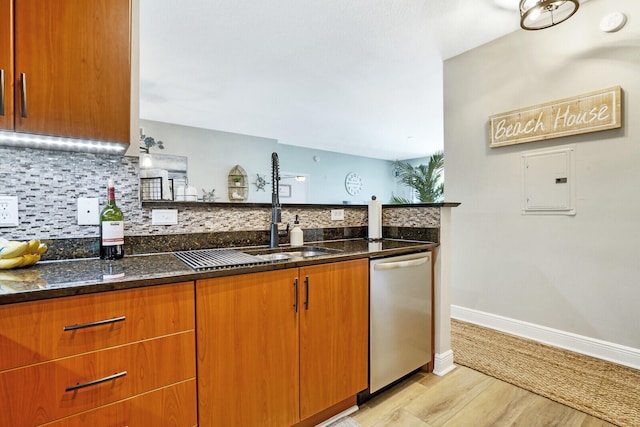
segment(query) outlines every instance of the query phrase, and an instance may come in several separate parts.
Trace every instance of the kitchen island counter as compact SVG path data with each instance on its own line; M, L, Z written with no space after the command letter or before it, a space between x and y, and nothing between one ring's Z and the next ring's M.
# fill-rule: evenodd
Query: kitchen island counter
M251 273L363 258L380 257L429 250L439 245L431 242L384 239L379 242L370 242L365 239L348 239L317 242L309 242L304 246L324 247L341 251L304 259L297 258L239 267L228 267L205 271L194 271L171 253L166 253L126 256L120 260L109 261L96 258L89 258L41 262L30 268L0 271L0 305L116 290L218 277ZM270 250L266 247L245 247L233 249L250 253ZM286 251L292 248L284 245L281 250Z

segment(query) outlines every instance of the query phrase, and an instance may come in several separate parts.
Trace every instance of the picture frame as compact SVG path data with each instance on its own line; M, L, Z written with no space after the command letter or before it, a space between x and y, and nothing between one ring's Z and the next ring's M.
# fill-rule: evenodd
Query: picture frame
M292 186L288 184L280 184L279 187L279 194L281 198L291 198L292 196Z

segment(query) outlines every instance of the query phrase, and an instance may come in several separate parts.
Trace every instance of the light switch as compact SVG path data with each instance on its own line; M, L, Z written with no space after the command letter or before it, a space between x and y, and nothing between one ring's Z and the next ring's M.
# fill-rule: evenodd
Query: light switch
M99 225L100 221L99 220L99 198L89 198L79 197L77 200L77 207L78 225Z

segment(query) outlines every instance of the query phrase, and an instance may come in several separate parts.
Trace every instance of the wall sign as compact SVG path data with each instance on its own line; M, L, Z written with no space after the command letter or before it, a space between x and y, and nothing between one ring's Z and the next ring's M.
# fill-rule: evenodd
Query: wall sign
M621 90L620 85L603 90L511 111L494 115L489 117L490 147L497 147L555 138L617 128L621 127Z

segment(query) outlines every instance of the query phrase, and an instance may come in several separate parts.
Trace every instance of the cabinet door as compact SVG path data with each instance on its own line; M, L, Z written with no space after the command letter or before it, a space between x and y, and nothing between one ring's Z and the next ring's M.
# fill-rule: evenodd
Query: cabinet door
M297 277L297 268L277 271L219 278L197 281L196 288L199 423L201 427L218 426L286 426L295 424L298 420L299 373L298 368L298 316L294 306L296 293L294 284Z
M125 142L129 142L130 128L130 86L131 66L130 62L131 22L130 0L15 0L15 130L23 132Z
M367 388L368 364L367 350L368 338L368 260L351 261L300 268L301 291L300 344L300 417L304 419L348 398Z
M13 0L0 0L0 129L13 130Z

